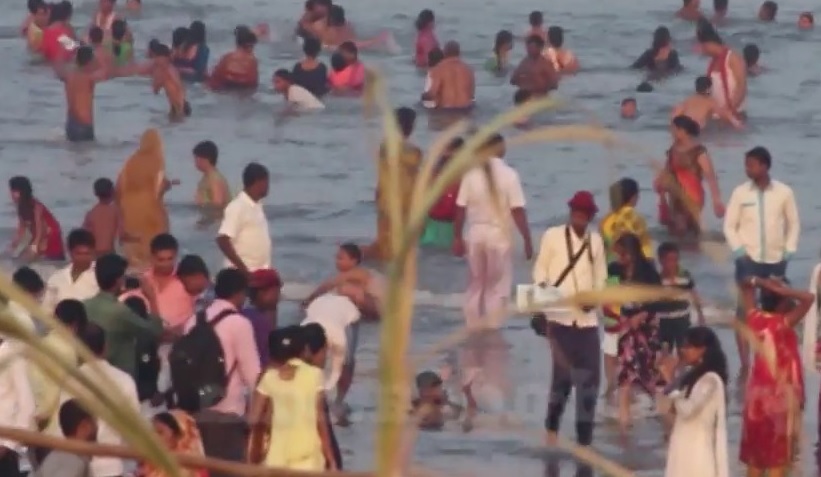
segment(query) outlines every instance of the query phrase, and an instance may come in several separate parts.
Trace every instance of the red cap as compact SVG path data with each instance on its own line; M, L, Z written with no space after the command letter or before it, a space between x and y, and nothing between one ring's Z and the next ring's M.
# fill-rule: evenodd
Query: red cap
M588 191L577 191L568 203L569 209L585 212L592 216L596 214L598 211L593 194Z
M275 269L260 269L251 273L249 283L250 288L259 289L265 289L275 287L282 287L281 277Z

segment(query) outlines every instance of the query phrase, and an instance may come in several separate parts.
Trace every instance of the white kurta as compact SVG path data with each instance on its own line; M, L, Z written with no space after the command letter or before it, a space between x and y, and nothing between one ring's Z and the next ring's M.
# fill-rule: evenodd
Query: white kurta
M717 374L710 372L702 376L695 384L689 397L685 397L684 391L675 391L671 396L676 414L675 422L669 444L665 477L729 477L729 468L727 450L726 412L724 384Z

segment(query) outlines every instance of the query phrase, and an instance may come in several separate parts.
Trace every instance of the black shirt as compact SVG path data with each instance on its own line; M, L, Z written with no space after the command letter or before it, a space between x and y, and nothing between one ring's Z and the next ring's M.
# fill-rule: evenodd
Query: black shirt
M305 70L299 62L294 67L292 72L294 83L306 89L318 98L324 96L328 91L328 74L326 65L320 62L317 67L311 70Z

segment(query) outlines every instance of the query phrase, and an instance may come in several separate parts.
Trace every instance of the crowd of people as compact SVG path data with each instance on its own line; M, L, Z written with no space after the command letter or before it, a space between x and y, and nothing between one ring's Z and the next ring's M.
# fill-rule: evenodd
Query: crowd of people
M470 276L464 299L465 325L475 333L498 327L508 311L513 283L514 230L520 234L535 284L564 296L620 284L653 285L681 290L681 299L578 309L548 308L532 317L532 329L550 344L552 371L545 427L554 442L570 395L575 387L577 441L592 446L598 401L615 408L622 433L629 436L635 393L647 393L670 420L666 477L729 475L726 420L727 360L715 332L707 326L693 275L682 265L678 239L700 234L706 187L735 261L735 279L741 293L737 316L770 353L752 355L747 335L738 333L739 386L746 387L740 457L750 476L785 476L793 461L805 396L802 368L814 369L816 361L818 268L809 294L789 287L786 268L798 245L800 226L797 203L790 187L770 177L773 158L765 147L749 149L743 160L748 181L736 186L725 205L711 158L698 136L715 118L742 129L750 79L761 72L757 45L748 44L741 56L725 45L718 32L726 17L727 1L716 0L714 18L706 19L697 0L686 0L676 17L695 22L699 52L711 58L706 74L695 79L695 94L673 108L667 162L654 181L659 219L673 238L656 246L638 209L639 183L627 176L610 187L610 210L593 229L600 211L593 194L582 189L568 201L568 221L546 230L534 248L520 175L505 161L505 137L495 134L477 153L486 165L472 170L448 188L431 209L420 246L449 249L466 259ZM89 378L104 374L131 407L149 418L168 449L297 470L342 469L343 463L333 425L350 425L345 399L353 383L360 322L380 320L384 281L377 271L362 265L364 260L388 261L393 255L389 214L391 193L400 196L400 210L406 217L423 154L412 140L417 112L404 106L394 112L403 136L399 190L391 190L387 161L380 160L376 187L377 237L372 244L343 243L336 252L334 273L303 301L300 326L281 326L276 318L283 281L274 267L268 220L262 205L271 182L268 169L258 162L245 165L236 195L218 168L218 145L206 140L191 149L195 167L202 173L193 201L202 208L201 226L219 223L214 243L224 258L223 268L213 275L200 255L182 255L163 197L177 183L166 175L160 131L149 128L115 180L100 177L92 187L98 200L79 225L64 236L60 222L39 199L29 178L15 175L8 182L19 223L8 253L24 261L69 261L47 278L25 265L14 271L13 281L46 308L93 353L95 360L82 362L72 346L13 302L7 307L20 327L42 336L43 342ZM170 47L154 39L148 45L149 62L135 61L134 34L115 11L115 0L101 0L87 34L79 37L71 25L72 3L28 0L29 15L22 28L30 49L52 64L65 85L68 108L66 135L70 141L93 140L93 85L116 76L151 76L154 91L166 90L172 120L191 115L184 85L201 81L213 90L255 90L259 85L259 67L253 49L268 27L236 27L236 50L225 54L210 72L205 26L200 20L174 30ZM323 109L322 97L331 92L360 93L367 78L357 51L387 42L385 33L369 40L357 39L342 7L327 0L308 0L295 29L306 56L291 69L276 70L272 87L299 109ZM108 425L90 414L64 390L69 385L18 358L0 371L0 424L109 445L124 442ZM511 72L508 57L517 36L506 29L497 33L486 70L510 77L515 105L552 93L565 76L584 73L560 26L545 27L541 11L529 14L525 58ZM425 108L459 112L475 106L475 71L460 56L459 42L438 43L433 10L422 10L416 20L415 65L428 71L420 101ZM486 405L474 394L475 364L460 363L461 404L447 394L445 373L425 370L416 377L416 398L408 405L424 429L441 429L449 419L462 419L466 431ZM148 461L135 467L119 458L85 458L57 450L31 448L26 455L38 477L163 476ZM668 28L658 27L650 47L631 67L648 72L638 91L652 90L654 80L681 70ZM22 445L0 440L0 475L21 476ZM434 171L438 174L465 142L460 137L449 144ZM778 5L767 0L758 14L762 22L774 21ZM626 120L637 115L637 99L625 98L621 111ZM15 357L19 344L3 338L0 355ZM333 49L330 70L319 58L324 47ZM798 28L812 28L812 14L803 13ZM803 344L792 329L806 318ZM142 8L140 0L128 0L128 10Z

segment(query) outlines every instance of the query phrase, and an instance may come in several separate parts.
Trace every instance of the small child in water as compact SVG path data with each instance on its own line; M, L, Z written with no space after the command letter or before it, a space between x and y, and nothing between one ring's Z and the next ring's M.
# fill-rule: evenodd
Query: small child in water
M197 205L211 209L222 211L230 200L230 190L227 181L217 168L218 148L214 142L208 140L198 143L192 150L196 169L203 174L198 184L196 192L195 201Z
M755 44L747 44L743 49L743 55L747 70L748 75L753 76L757 76L763 72L763 68L759 65L760 53L759 47Z
M637 103L636 99L632 97L629 97L622 100L620 108L620 114L623 119L635 119L638 113L637 108Z
M442 377L434 371L423 371L416 376L416 392L417 396L412 402L411 414L418 419L418 425L420 429L429 430L442 430L446 421L459 419L463 411L462 407L451 402L445 389Z
M93 190L98 202L86 214L82 227L92 233L95 239L95 250L98 256L116 252L115 242L118 238L122 241L126 240L122 231L120 209L114 201L114 184L108 178L100 178L93 183Z
M811 30L814 26L814 15L810 12L804 12L800 14L798 21L798 28L802 30Z
M152 49L150 53L152 60L151 74L152 78L152 87L155 94L159 94L164 89L170 106L169 118L173 121L179 121L186 117L191 115L191 110L190 105L187 101L185 88L178 72L171 62L171 51L168 46L158 42L151 44Z
M544 28L543 24L544 22L543 17L543 13L540 11L532 11L529 15L528 19L530 27L524 37L528 38L534 35L540 37L543 41L547 42L547 34Z

